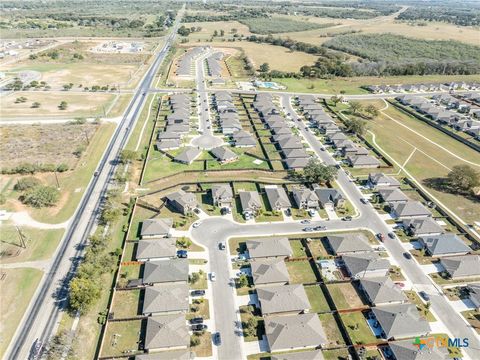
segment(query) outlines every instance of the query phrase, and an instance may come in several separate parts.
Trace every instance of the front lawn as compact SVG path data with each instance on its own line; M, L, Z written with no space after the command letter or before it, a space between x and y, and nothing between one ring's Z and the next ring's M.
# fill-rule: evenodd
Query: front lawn
M265 334L264 320L261 316L261 310L252 305L246 306L240 306L240 313L243 331L244 339L246 341L260 341Z
M193 300L189 307L189 312L186 316L187 320L195 317L201 317L205 319L209 319L210 318L209 314L209 299L199 298Z
M405 295L406 295L410 302L416 305L418 310L420 311L421 315L425 317L427 321L432 322L438 321L436 319L430 311L429 306L422 302L422 301L415 291L404 291Z
M461 313L462 315L475 330L479 335L480 333L480 311L474 310L469 310Z
M207 275L204 271L200 270L198 271L200 272L189 274L189 279L190 289L197 290L203 290L207 289Z
M212 357L212 335L209 331L204 331L200 333L196 333L191 336L191 350L195 353L196 357ZM193 345L198 342L198 345Z

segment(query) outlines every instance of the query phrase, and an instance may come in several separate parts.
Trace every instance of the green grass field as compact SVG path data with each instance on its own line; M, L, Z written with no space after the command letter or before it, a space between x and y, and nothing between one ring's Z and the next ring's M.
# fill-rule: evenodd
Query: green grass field
M300 261L292 261L286 262L286 264L290 279L290 283L294 284L298 284L313 283L317 281L315 274L309 261L304 260Z
M330 308L320 287L318 286L305 286L305 291L311 305L311 311L314 312L326 312L330 311Z
M365 318L361 312L353 312L351 313L346 313L341 315L342 320L354 344L367 344L376 343L377 339L371 331Z

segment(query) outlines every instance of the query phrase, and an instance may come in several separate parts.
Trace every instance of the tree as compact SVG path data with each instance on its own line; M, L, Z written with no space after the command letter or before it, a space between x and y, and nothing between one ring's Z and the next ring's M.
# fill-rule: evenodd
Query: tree
M75 277L70 283L69 294L69 302L70 308L83 314L87 311L94 302L94 301L98 299L100 295L100 288L96 285L94 281L88 278Z
M260 72L265 73L267 73L270 69L269 65L268 63L264 63L262 64L261 64L259 68Z
M468 165L457 165L453 166L452 170L447 176L447 181L449 186L454 190L458 192L464 192L468 193L473 191L474 188L480 185L480 174L474 169Z
M52 337L46 345L44 354L47 360L51 360L58 359L65 357L65 353L67 355L66 358L69 358L72 354L73 350L69 345L69 339L67 331L61 331Z
M131 150L122 150L122 151L119 158L120 162L121 162L124 164L128 164L130 163L137 158L137 154L135 151Z
M233 28L229 31L233 34L235 34L239 31L235 28Z
M61 110L66 110L68 106L68 103L65 101L61 101L61 102L58 107Z
M238 281L240 287L247 287L249 285L248 280L248 278L246 274L243 274L239 276Z
M378 110L373 104L369 104L367 107L366 105L365 112L368 114L373 118L375 118L379 115L379 111Z
M51 186L46 186L40 185L32 188L27 191L22 197L22 202L33 207L39 208L43 207L54 206L57 202L59 198L60 193L55 187Z
M38 108L42 105L38 102L33 102L31 107L34 108Z
M354 133L358 135L362 135L364 134L366 130L366 126L365 121L358 119L349 119L345 121L346 129L350 132Z
M334 166L326 165L322 164L319 159L312 158L308 161L307 166L303 169L303 176L306 181L312 183L325 183L334 180L337 175L337 170Z
M190 29L186 28L183 24L177 31L178 34L182 36L188 36L190 33Z
M222 38L225 34L225 31L223 30L224 29L220 30L220 35Z
M352 101L349 103L350 109L352 114L357 114L361 111L362 107L361 103L360 103L356 101Z
M218 35L218 31L216 30L214 30L213 35L213 37L217 37Z
M330 98L330 99L334 105L336 107L338 103L342 100L342 97L340 97L335 95Z

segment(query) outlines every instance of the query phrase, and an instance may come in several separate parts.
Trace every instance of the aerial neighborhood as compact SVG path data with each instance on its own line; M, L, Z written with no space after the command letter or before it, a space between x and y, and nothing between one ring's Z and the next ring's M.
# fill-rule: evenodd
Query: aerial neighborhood
M354 0L270 1L83 1L27 2L10 0L2 4L2 39L0 43L0 240L0 355L1 359L268 360L480 360L480 6L476 1L358 1Z

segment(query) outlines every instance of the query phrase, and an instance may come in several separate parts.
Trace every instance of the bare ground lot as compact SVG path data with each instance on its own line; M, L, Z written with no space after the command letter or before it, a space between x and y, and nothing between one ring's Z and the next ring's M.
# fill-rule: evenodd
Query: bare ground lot
M116 95L105 93L79 93L57 92L26 92L22 91L9 94L0 98L0 113L1 117L18 117L41 116L46 117L48 116L57 117L61 116L66 117L91 117L104 116L104 111L114 99ZM26 97L27 101L23 103L15 103L18 97ZM59 109L59 105L63 101L67 102L67 108L64 110ZM33 108L32 105L35 102L41 103L39 108Z
M57 164L64 163L70 167L74 167L78 161L78 157L74 155L75 151L87 148L89 139L90 140L94 135L99 126L89 123L79 125L58 124L46 125L6 125L0 127L0 132L2 139L0 143L0 152L2 156L0 160L0 168L8 168L16 166L20 163L53 163Z

